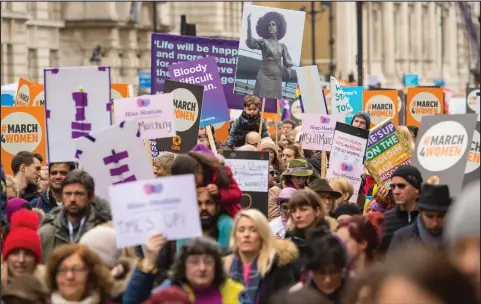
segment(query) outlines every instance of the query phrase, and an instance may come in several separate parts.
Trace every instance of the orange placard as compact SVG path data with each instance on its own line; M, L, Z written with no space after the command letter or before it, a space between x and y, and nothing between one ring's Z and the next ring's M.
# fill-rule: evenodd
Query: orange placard
M35 86L35 83L30 81L29 80L25 78L19 77L18 83L17 92L15 99L15 106L25 106L29 105L32 101L32 92Z
M32 88L31 93L32 98L31 99L30 105L37 106L44 106L45 104L44 92L44 88L43 84L37 83L34 84L36 85Z
M7 174L13 174L11 167L12 158L20 151L27 151L41 154L47 163L46 124L45 106L29 106L27 107L2 107L1 116L1 161Z
M371 118L371 123L370 128L371 128L389 118L391 118L394 124L397 125L399 124L398 119L398 94L397 90L365 90L363 93L363 110L369 114Z
M419 127L421 120L423 116L432 115L442 115L444 110L444 101L443 90L442 88L420 87L411 87L407 89L407 93L406 126L415 126Z

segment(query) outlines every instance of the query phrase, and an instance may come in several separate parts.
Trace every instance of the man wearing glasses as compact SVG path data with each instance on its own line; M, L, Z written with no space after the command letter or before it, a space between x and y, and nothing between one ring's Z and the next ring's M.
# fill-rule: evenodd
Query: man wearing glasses
M421 174L417 168L411 165L405 165L397 168L391 177L391 182L390 186L396 207L384 213L385 220L382 229L382 239L380 248L380 252L386 252L389 247L392 238L395 232L400 229L407 226L412 223L417 219L418 213L416 206L416 202L421 192L421 188L423 180Z
M73 243L78 243L82 235L91 229L95 227L111 220L110 210L99 206L95 201L95 186L93 178L87 172L80 170L74 170L69 172L61 184L61 189L63 201L63 207L53 209L51 213L45 218L39 231L43 250L42 263L45 263L47 259L55 248L64 244Z

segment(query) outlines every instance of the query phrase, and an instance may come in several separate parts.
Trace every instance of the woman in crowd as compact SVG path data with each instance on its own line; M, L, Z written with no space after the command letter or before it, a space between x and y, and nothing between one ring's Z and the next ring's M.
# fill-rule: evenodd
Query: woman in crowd
M275 218L270 221L269 225L274 235L279 239L284 239L287 229L288 214L289 204L288 206L289 201L293 195L293 194L297 192L297 189L288 187L281 190L281 191L277 200L278 204L279 212L280 216Z
M294 159L302 159L304 158L302 154L300 149L296 146L292 145L286 145L282 151L281 158L282 164L285 166L287 166L289 162L290 161Z
M309 240L311 231L320 226L329 226L325 219L323 208L322 208L320 199L313 190L308 189L306 190L300 190L295 193L294 194L289 201L289 217L292 222L292 228L290 227L286 234L286 239L289 239L293 241L299 250L299 258L296 262L296 265L300 271L305 265L307 258L307 253Z
M278 156L278 151L277 147L274 142L269 138L271 137L266 137L261 140L259 148L259 151L264 152L269 152L269 162L276 171L282 172L283 168Z
M254 304L259 303L268 303L271 296L282 289L288 288L297 282L299 276L293 263L297 257L297 251L294 244L287 240L275 240L264 215L256 209L241 210L235 219L234 228L231 235L231 249L233 254L224 258L224 265L227 272L230 277L244 284L245 288L245 292L250 302Z
M381 240L380 227L383 221L383 215L377 212L374 212L364 216L360 215L354 216L348 220L341 222L337 230L337 233L342 240L346 243L348 252L350 269L353 273L362 271L375 261L376 251L380 244Z
M108 303L113 285L112 278L110 271L102 262L99 256L84 245L76 244L66 244L55 249L48 259L46 281L48 286L52 293L50 300L52 304L93 304Z
M183 244L172 267L168 280L151 291L151 287L154 282L156 269L155 264L158 257L159 248L165 245L166 241L161 235L154 235L146 242L146 256L135 269L123 299L123 303L141 303L148 298L153 303L163 303L158 299L174 290L181 291L180 295L188 296L189 303L206 304L221 304L225 303L240 304L249 304L246 297L241 291L245 290L243 285L227 277L223 265L221 249L216 242L208 238L195 238Z
M278 131L277 134L275 132L270 135L270 137L272 140L272 141L276 143L278 147L278 150L279 154L282 154L282 150L286 147L288 143L285 135L280 131ZM277 143L276 141L277 138Z
M6 177L6 193L7 201L13 198L19 197L18 196L17 186L15 181L12 176L8 175Z
M309 183L308 187L318 195L321 201L321 205L326 216L330 216L333 212L335 208L335 201L341 197L343 197L341 193L332 189L326 179L315 179Z
M328 299L331 304L341 304L346 290L346 284L348 276L347 268L348 264L348 259L346 249L344 243L337 236L333 234L325 226L314 230L312 236L312 242L309 246L307 261L305 268L307 275L300 283L291 288L291 293L304 287L309 287L316 291L324 298Z
M348 179L344 177L337 177L330 179L328 182L330 187L335 191L341 193L341 196L335 200L334 205L332 209L333 210L337 209L341 204L350 203L349 201L353 195L354 191L352 183L350 183Z
M1 268L1 275L2 289L6 287L13 278L25 274L32 274L43 282L43 277L45 273L45 267L40 264L42 253L41 241L37 231L40 225L38 216L32 211L25 209L21 209L12 215L10 230L3 245L2 252L3 262Z

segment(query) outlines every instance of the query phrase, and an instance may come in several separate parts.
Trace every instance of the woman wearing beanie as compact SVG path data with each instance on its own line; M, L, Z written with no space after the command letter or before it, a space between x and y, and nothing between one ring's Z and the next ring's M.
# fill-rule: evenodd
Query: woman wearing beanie
M27 203L29 202L22 198L13 198L9 200L8 200L6 208L6 218L8 223L10 223L12 215L16 212L21 209L31 209L30 205Z
M5 240L2 252L4 261L1 267L1 275L2 289L8 285L11 279L23 274L32 274L43 282L43 277L45 273L45 267L39 263L42 257L42 250L40 238L37 232L39 225L39 220L37 215L31 211L26 209L22 209L14 213L11 218L11 229Z
M266 137L261 140L259 148L259 151L264 152L269 152L269 163L273 166L274 170L281 172L283 171L283 167L279 158L278 153L278 148L275 144L270 137Z
M288 203L290 199L298 190L294 188L285 188L281 190L281 191L277 200L278 201L278 205L280 216L275 218L270 221L269 225L274 235L279 239L284 239L287 230L288 212Z
M116 243L116 232L114 228L104 225L100 225L90 230L83 235L78 244L86 245L89 249L98 254L105 266L109 268L113 281L113 286L111 294L111 303L122 303L122 298L128 283L137 264L136 259L132 258L122 257L122 253L121 249L118 249Z
M47 285L52 293L50 298L51 304L104 304L109 303L110 296L113 283L109 269L103 264L101 258L94 252L84 245L78 244L66 244L56 248L48 258L46 279Z

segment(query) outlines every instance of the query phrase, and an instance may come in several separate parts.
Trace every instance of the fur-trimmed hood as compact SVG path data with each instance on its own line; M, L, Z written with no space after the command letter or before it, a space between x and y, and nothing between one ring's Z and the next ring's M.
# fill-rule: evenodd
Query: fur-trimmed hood
M275 264L278 268L289 264L294 262L298 258L299 254L298 250L295 244L291 241L287 239L281 240L276 238L275 243L276 255L274 259L274 263L272 263L271 266ZM229 274L232 263L235 254L231 254L224 258L224 268Z

